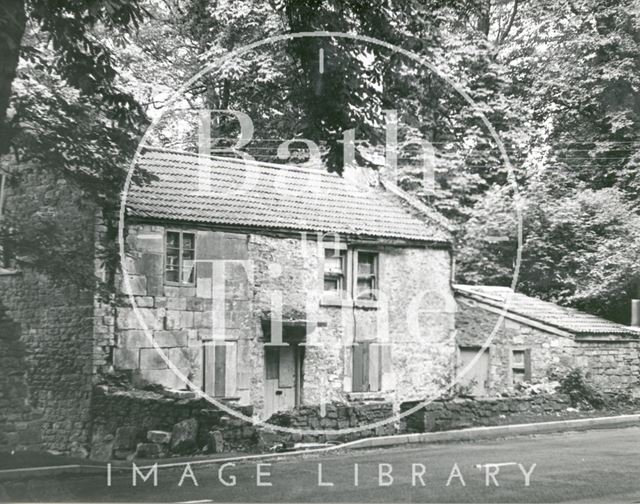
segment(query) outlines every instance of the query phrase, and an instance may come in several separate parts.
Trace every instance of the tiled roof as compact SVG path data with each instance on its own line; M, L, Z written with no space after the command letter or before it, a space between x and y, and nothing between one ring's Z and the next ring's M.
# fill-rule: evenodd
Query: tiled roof
M294 166L252 162L224 157L201 157L196 154L148 148L137 165L159 178L144 186L131 185L127 198L127 213L131 216L203 223L301 231L332 232L353 235L447 243L450 239L448 233L427 217L421 218L407 208L399 198L381 188L365 190L336 174ZM198 191L200 165L210 172L211 191Z
M456 292L473 298L498 308L504 308L505 303L509 297L508 313L517 315L578 335L629 335L640 336L640 329L620 324L574 309L564 307L516 292L508 287L459 285L453 285Z

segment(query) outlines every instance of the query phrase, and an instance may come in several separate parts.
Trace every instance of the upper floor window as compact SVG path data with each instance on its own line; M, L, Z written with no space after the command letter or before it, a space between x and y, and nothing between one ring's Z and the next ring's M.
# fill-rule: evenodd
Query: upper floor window
M190 285L194 285L195 245L195 234L178 231L168 231L166 234L165 261L165 278L167 282L172 283Z
M373 252L356 251L356 299L365 299L376 300L375 292L378 287L378 254Z
M347 251L343 249L325 248L324 267L324 291L330 292L341 293L345 290L346 280L346 265Z

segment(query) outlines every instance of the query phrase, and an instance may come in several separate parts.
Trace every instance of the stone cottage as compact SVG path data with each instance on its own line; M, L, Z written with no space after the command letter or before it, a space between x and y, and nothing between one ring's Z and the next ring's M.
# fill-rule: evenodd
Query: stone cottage
M451 286L452 243L446 230L400 190L386 183L363 184L324 171L222 158L203 160L194 154L148 149L139 166L158 179L147 185L132 187L126 201L126 271L118 283L132 296L115 309L114 320L96 328L112 346L112 365L115 370L131 370L134 379L174 388L195 387L220 400L252 405L261 417L305 404L368 398L400 400L432 393L450 377L455 353L453 292Z
M456 337L459 353L458 368L469 364L482 349L493 332L493 337L479 357L460 381L470 386L475 395L493 395L511 389L520 381L541 382L549 371L578 367L588 372L591 379L605 391L640 394L640 328L622 325L573 309L563 307L516 292L507 287L454 285L458 310L456 316ZM497 326L508 299L509 305L502 322Z
M116 273L109 299L77 284L71 275L56 279L43 273L34 258L3 253L0 280L0 450L30 447L83 455L101 427L97 421L111 406L110 398L97 393L95 385L113 377L137 386L160 385L170 389L200 389L215 401L244 408L259 419L298 406L341 402L356 408L363 404L390 406L439 394L478 352L495 325L509 291L503 288L458 286L452 284L453 247L448 225L428 208L385 180L346 173L344 177L318 170L225 158L203 158L193 154L148 148L143 153L138 166L152 175L150 184L130 187L126 197L122 272ZM638 330L515 294L508 315L469 376L478 395L495 394L521 380L541 378L550 365L575 363L585 366L609 390L635 390L639 378ZM45 174L36 166L3 159L0 184L0 214L28 216L57 239L83 251L72 265L60 265L72 272L86 269L107 280L100 244L116 239L98 211L72 184ZM146 402L135 409L149 421L150 410L166 413L167 403L163 399L151 409ZM122 410L130 411L133 399L125 395ZM122 420L110 416L110 433Z

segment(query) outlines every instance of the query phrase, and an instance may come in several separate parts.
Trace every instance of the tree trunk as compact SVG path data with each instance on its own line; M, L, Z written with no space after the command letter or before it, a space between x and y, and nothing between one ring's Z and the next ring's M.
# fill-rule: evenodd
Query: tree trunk
M4 32L0 39L0 82L0 154L6 154L9 150L9 145L11 137L6 119L11 93L11 87L16 74L22 38L26 27L26 13L24 0L3 0L0 9L0 31Z
M488 36L490 28L490 18L491 4L491 0L485 0L480 3L479 7L477 25L477 29L481 32L486 36Z

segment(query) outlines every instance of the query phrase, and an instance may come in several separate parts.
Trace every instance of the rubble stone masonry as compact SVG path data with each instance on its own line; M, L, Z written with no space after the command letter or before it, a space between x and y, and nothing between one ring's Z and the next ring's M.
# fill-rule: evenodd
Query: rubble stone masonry
M539 382L545 379L549 370L566 370L573 367L579 367L588 373L589 378L604 391L613 392L625 391L637 395L640 391L640 342L636 339L630 339L613 335L594 339L578 338L568 333L563 335L511 319L506 318L497 330L489 346L490 367L489 372L489 391L492 396L513 387L511 353L514 349L531 349L531 382ZM458 296L458 311L456 315L457 345L464 347L478 347L483 345L494 329L500 316L483 308L481 303Z
M93 298L71 286L55 286L43 275L24 268L19 274L0 276L0 301L7 309L7 317L20 328L17 340L4 332L0 337L0 358L2 362L0 377L0 450L38 447L76 455L85 455L83 446L87 442L90 420L89 416L92 378L93 334Z
M148 223L129 223L127 231L129 281L139 310L154 340L173 364L198 387L203 387L203 347L224 329L224 339L233 347L237 361L234 395L240 404L251 404L260 413L264 399L264 343L270 337L264 331L272 317L292 321L306 320L312 323L305 340L303 404L363 399L362 395L351 392L351 344L361 341L392 341L392 367L383 377L383 387L375 399L391 399L397 403L409 397L435 392L449 379L455 353L454 334L454 304L450 281L450 254L448 250L422 247L372 245L379 254L379 280L382 293L379 304L328 301L322 293L323 283L321 261L324 254L314 235L303 237L220 231L194 227L169 227ZM113 314L115 325L107 324L111 319L108 315L97 331L114 342L112 366L117 370L130 370L134 377L171 388L184 388L185 384L158 354L142 328L127 298L122 296ZM168 285L163 279L165 231L175 229L196 234L196 283L191 286ZM225 260L224 296L212 289L213 266L205 261ZM281 315L271 302L279 296L282 302ZM414 313L418 323L409 320Z
M92 362L94 353L93 330L94 302L92 293L80 290L78 286L64 278L52 279L49 275L36 271L34 264L43 265L43 257L20 256L14 258L10 267L0 277L0 344L0 451L41 448L81 456L85 455L90 425L90 401L93 375ZM56 233L54 242L76 244L79 250L86 250L87 257L80 257L72 264L77 273L85 267L88 275L93 275L94 209L77 198L77 192L62 180L56 180L28 164L14 165L3 160L3 168L15 169L15 177L9 177L5 206L5 217L27 223L27 228L50 223L48 230Z

